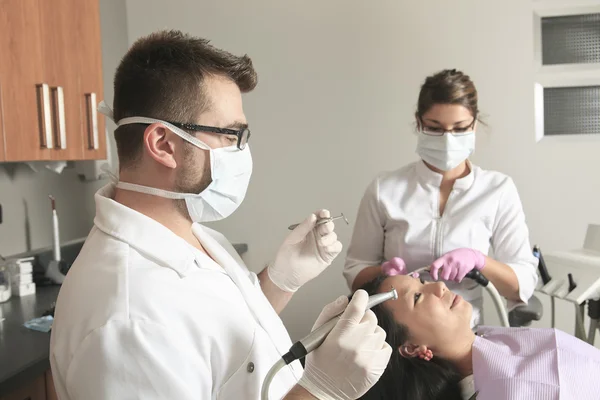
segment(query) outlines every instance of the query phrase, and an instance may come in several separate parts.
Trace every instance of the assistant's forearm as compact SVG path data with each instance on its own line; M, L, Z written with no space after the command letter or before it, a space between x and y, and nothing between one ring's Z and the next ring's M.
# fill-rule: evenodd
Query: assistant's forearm
M509 300L520 301L519 286L519 282L517 276L511 267L503 263L486 256L485 267L480 271L487 279L491 281L501 295Z

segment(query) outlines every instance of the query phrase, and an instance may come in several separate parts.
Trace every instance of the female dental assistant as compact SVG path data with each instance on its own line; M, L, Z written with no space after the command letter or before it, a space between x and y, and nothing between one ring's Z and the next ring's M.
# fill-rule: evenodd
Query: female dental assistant
M482 323L482 290L476 283L463 279L468 272L474 269L481 271L508 301L510 308L530 298L537 282L537 260L533 255L529 240L529 233L517 189L511 178L498 172L485 170L471 163L467 158L473 153L479 111L476 88L468 76L457 70L444 70L426 79L420 90L416 119L418 130L417 152L422 159L394 171L381 174L369 185L361 202L346 260L344 274L349 286L355 289L382 273L407 273L425 266L430 266L432 278L448 281L448 288L473 304L472 326Z

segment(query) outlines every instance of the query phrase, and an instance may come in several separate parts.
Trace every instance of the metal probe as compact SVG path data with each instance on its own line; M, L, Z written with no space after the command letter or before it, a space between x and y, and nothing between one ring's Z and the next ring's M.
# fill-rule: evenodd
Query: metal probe
M320 219L316 222L316 226L319 226L339 219L343 219L346 224L349 224L349 222L342 212L341 215L335 217L325 218ZM294 224L289 226L288 228L289 230L293 230L299 226L301 224L297 223L299 224Z

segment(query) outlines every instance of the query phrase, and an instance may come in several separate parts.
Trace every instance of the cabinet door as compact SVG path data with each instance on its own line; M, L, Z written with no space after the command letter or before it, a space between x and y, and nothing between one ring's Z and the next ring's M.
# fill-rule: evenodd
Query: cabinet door
M53 380L52 373L50 369L49 368L46 372L46 400L58 400L58 398Z
M3 119L2 98L2 83L0 79L0 162L1 162L5 161L4 140L4 125Z
M99 0L71 0L78 15L75 19L78 23L76 31L79 57L78 59L80 75L80 100L83 124L84 159L106 159L107 155L105 125L104 116L97 112L97 105L103 98L102 54L100 24Z
M81 126L81 116L79 100L79 83L78 68L76 60L78 56L76 29L76 11L73 0L42 0L39 4L39 10L42 44L42 56L45 80L50 86L51 95L54 142L54 149L51 157L56 160L77 160L83 158L83 140Z
M50 160L53 143L50 90L48 84L43 79L43 75L38 6L38 0L0 0L0 82L2 90L2 119L6 161Z
M5 396L0 399L1 400L46 400L46 383L45 376L43 373L42 375Z

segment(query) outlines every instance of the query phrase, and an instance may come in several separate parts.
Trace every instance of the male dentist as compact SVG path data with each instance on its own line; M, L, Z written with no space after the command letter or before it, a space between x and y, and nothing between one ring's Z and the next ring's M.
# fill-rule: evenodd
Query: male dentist
M225 218L232 214L244 199L252 171L248 124L243 111L241 94L252 91L258 80L249 57L239 57L211 46L208 41L175 31L160 31L138 40L123 58L114 78L114 110L102 108L119 126L115 132L120 167L118 183L109 184L97 193L94 225L79 256L66 277L57 302L51 341L51 367L60 400L138 399L259 399L264 377L273 364L287 352L292 343L278 315L298 289L328 267L342 249L331 222L317 227L316 219L330 216L326 209L311 215L287 236L270 266L257 275L249 271L225 236L200 224ZM367 294L359 290L349 304L344 296L324 308L314 327L344 310L342 318L320 348L308 355L304 372L297 361L279 372L271 386L270 399L358 399L382 376L392 351L371 310L365 312Z

